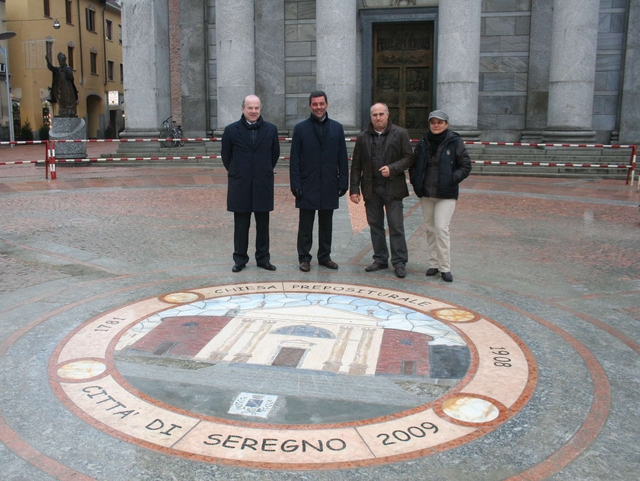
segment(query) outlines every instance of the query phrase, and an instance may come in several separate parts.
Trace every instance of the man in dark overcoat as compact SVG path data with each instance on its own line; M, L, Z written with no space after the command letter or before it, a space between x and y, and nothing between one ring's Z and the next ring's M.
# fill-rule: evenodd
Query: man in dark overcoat
M222 159L228 175L227 210L234 213L234 235L233 272L240 272L246 265L249 259L247 252L251 214L254 214L256 226L255 258L258 266L267 270L275 271L276 267L270 263L269 240L269 212L274 209L274 169L280 154L280 149L277 128L274 124L264 121L261 115L261 101L256 95L248 95L242 103L242 115L239 121L230 124L225 128L222 140Z
M413 154L407 130L393 124L390 119L387 104L377 103L370 108L371 120L366 130L358 135L353 154L350 178L350 200L357 204L364 198L366 213L374 252L372 264L365 269L368 273L388 268L389 253L385 235L384 221L385 211L389 228L389 237L391 249L391 261L397 277L402 278L406 276L405 266L408 261L408 254L403 221L403 199L409 195L405 175L405 171L413 165Z
M331 269L337 269L338 265L331 259L333 211L339 207L339 198L345 194L348 188L348 160L343 126L339 122L329 119L327 113L328 101L326 93L318 90L309 95L310 118L297 124L294 129L291 148L290 171L290 184L291 190L296 199L295 205L299 210L299 218L297 247L300 271L306 272L310 271L311 251L313 241L312 234L316 211L318 215L318 244L317 259L319 264Z

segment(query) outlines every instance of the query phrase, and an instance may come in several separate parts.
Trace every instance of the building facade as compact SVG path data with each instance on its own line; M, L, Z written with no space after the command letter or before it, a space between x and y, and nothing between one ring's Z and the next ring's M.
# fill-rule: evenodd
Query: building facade
M114 0L23 0L6 2L8 30L16 31L16 37L8 41L11 65L11 94L18 123L23 127L28 121L36 139L43 126L51 125L51 118L58 113L50 102L51 73L47 67L45 56L49 56L53 65L58 66L57 54L63 53L74 73L74 82L78 91L77 116L85 119L88 138L101 138L115 135L124 128L123 79L121 2Z
M239 118L242 99L252 92L262 97L264 117L286 132L309 115L308 95L311 90L325 90L329 98L329 116L343 123L348 131L356 132L367 126L369 105L379 100L389 105L393 121L408 128L414 137L426 129L428 111L439 108L449 112L452 127L471 139L514 141L567 141L640 143L640 37L640 3L636 0L277 0L140 0L123 4L125 89L129 107L126 135L133 137L156 134L162 120L172 114L182 125L186 135L199 137L212 134Z

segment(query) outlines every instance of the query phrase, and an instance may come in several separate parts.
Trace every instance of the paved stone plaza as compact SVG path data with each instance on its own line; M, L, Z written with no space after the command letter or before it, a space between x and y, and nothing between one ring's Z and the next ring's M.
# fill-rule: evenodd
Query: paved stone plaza
M404 201L409 258L406 279L397 279L391 269L366 274L372 253L363 210L343 198L334 218L333 258L341 267L335 272L319 266L314 258L310 273L299 272L296 251L297 213L289 188L286 165L276 169L276 208L271 217L271 261L278 269L270 273L250 263L241 273L232 273L232 215L226 211L226 174L222 168L203 165L59 165L56 180L45 180L43 167L31 165L0 166L0 463L3 480L479 480L626 480L638 479L640 311L640 194L620 180L470 176L465 182L452 224L452 285L426 275L426 240L420 207L414 194Z

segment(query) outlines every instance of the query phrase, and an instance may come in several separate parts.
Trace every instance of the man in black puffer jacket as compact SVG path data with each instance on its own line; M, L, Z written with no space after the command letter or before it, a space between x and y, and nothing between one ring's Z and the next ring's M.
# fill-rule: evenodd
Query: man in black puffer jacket
M429 267L426 272L427 277L440 273L444 281L452 283L453 279L450 269L450 241L449 226L459 194L459 183L467 177L471 170L471 162L462 138L456 133L449 129L448 115L440 109L429 113L429 128L414 150L415 164L410 170L410 180L416 194L420 199L427 232L427 241L429 253Z

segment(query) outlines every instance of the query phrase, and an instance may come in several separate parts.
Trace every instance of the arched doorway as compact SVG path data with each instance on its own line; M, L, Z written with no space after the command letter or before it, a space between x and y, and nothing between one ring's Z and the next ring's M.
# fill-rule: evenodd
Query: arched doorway
M103 128L101 124L101 120L104 116L104 106L102 98L100 96L93 94L87 95L87 137L90 139L102 138L103 134Z

